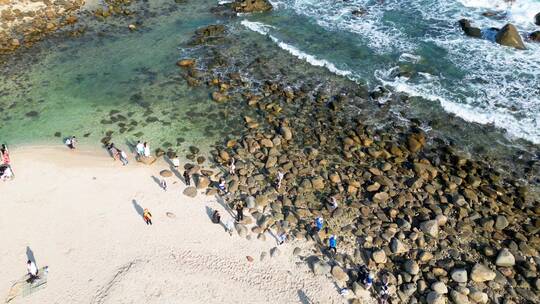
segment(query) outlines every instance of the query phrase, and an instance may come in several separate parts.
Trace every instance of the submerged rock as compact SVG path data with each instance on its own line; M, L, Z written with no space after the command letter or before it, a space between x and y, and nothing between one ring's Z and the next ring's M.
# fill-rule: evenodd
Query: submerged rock
M504 26L497 34L495 38L496 42L502 45L507 46L513 47L517 49L522 49L522 50L526 49L523 42L521 37L515 26L509 23Z
M273 8L271 4L268 0L236 0L232 5L233 9L237 12L247 13L258 12L263 12L271 10Z
M529 40L536 42L540 42L540 31L537 31L530 33L528 39L529 37Z

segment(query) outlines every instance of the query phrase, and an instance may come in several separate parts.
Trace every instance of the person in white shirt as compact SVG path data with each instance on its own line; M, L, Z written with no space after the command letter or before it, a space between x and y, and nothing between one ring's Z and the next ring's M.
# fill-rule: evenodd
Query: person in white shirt
M150 148L148 144L147 143L146 141L144 144L144 156L146 157L150 157Z
M120 155L120 159L124 166L128 164L127 154L122 150L121 149L119 153Z
M281 184L284 177L284 173L282 171L278 171L277 176L277 189L279 190L281 188Z
M30 276L29 281L32 282L36 279L38 279L38 271L37 267L33 261L29 260L27 262L27 268L29 276Z
M180 161L178 157L178 156L175 155L174 158L171 159L173 165L175 169L178 169L180 165Z
M142 144L139 140L138 142L137 140L136 151L139 157L142 157L144 154L144 147L143 142Z
M233 158L232 157L230 162L229 169L229 174L231 175L235 175L235 159Z

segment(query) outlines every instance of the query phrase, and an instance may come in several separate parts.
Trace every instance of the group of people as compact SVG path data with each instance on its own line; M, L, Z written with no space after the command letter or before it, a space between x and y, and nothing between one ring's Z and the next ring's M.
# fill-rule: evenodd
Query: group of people
M140 158L146 157L147 158L151 156L151 152L149 144L147 142L141 143L141 141L137 141L136 148L137 157Z
M120 160L124 166L128 164L129 163L127 155L125 152L126 151L121 150L114 145L114 143L108 143L106 147L110 154L113 158L115 160Z
M5 181L10 180L14 178L14 174L11 165L11 160L8 148L7 148L6 144L2 144L0 147L0 180Z

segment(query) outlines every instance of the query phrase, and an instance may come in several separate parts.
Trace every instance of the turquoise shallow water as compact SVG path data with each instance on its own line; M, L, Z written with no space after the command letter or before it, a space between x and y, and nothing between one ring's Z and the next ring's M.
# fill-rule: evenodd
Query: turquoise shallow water
M139 138L152 142L153 146L185 150L190 144L209 145L226 132L230 132L238 119L227 110L210 100L207 90L187 87L175 63L180 57L180 47L190 40L195 29L216 21L203 2L179 5L178 10L167 14L156 4L157 16L146 18L136 33L127 30L127 21L117 20L89 27L88 33L81 38L74 39L56 38L46 41L11 62L0 78L0 118L2 122L0 130L0 139L11 144L60 142L63 137L73 134L77 135L83 143L95 144L111 130L113 141L133 140ZM62 133L60 137L54 135L58 132Z

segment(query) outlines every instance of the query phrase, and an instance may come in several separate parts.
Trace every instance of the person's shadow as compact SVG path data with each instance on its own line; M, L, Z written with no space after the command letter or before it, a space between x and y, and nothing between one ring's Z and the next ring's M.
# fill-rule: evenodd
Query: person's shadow
M28 245L26 248L26 252L27 260L28 260L34 263L36 266L37 268L37 264L35 259L34 254L32 250Z
M303 290L299 290L297 291L299 299L302 304L311 304L312 302L309 298L304 292Z
M173 163L171 159L167 156L165 156L164 159L167 163L169 166L169 168L173 174L185 184L185 180L182 174L179 170L180 169L175 168Z
M138 214L140 217L144 219L144 209L139 205L135 199L133 199L132 202L132 204L135 210Z
M161 188L162 187L161 182L161 180L155 176L153 174L151 177L156 184Z

